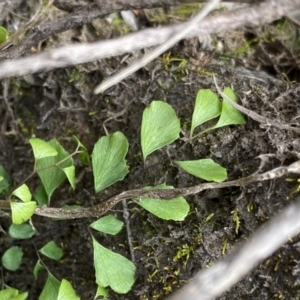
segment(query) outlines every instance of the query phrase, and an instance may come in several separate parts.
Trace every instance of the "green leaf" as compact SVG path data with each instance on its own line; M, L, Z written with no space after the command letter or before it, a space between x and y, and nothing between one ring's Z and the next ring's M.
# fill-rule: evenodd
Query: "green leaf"
M36 280L37 280L39 271L45 269L45 268L41 263L39 259L35 265L33 272L35 279Z
M28 293L27 292L23 292L23 293L17 295L17 296L10 298L10 300L23 300L27 299L28 295Z
M120 132L116 132L116 133L100 138L94 147L92 155L92 163L94 178L94 183L95 191L98 192L102 190L111 185L117 181L122 180L128 173L128 167L126 163L125 157L127 153L128 149L128 142L126 137Z
M218 98L218 97L212 90L208 89L200 89L197 94L194 111L193 113L190 137L192 137L195 128L203 123L212 119L215 118L221 114L221 109L222 105Z
M189 206L185 199L183 197L180 197L169 200L166 200L150 198L144 198L137 202L137 204L138 204L151 213L160 218L166 220L183 221L187 215L189 211Z
M78 154L79 159L82 163L86 165L90 165L91 161L90 160L90 156L87 149L75 135L73 135L73 139L77 142L77 147L79 147L80 151L79 156Z
M100 299L105 300L109 300L107 291L106 290L104 287L98 286L95 297L94 298L94 299L98 299L98 297L103 297Z
M77 296L76 293L71 284L68 280L64 279L62 279L62 281L60 285L59 292L57 300L78 300L81 298Z
M115 217L111 215L107 215L107 216L101 218L89 225L94 229L98 231L113 235L117 234L122 228L123 224L123 222L115 218Z
M134 199L136 203L151 213L160 218L165 220L169 220L180 221L184 220L187 215L189 211L189 205L186 200L182 197L178 197L173 199L167 200L151 198L143 198L139 200ZM173 186L168 186L165 184L161 184L163 185L145 187L144 189L150 190L157 189L173 189Z
M59 291L60 283L52 274L48 272L48 277L44 287L40 296L39 295L39 300L52 300L57 299Z
M71 167L62 168L62 169L66 176L69 182L73 189L75 189L75 167L73 166L69 166Z
M40 139L36 138L31 138L33 139L29 139L29 143L30 143L33 150L34 156L36 160L47 157L55 156L58 154L55 148L52 147L51 144Z
M0 299L5 300L11 300L12 297L13 299L13 297L18 295L18 290L16 289L11 288L7 288L5 289L0 291Z
M160 101L152 101L149 107L144 110L143 114L141 130L141 142L143 157L145 162L147 156L156 150L161 148L171 143L179 138L180 128L180 122L173 108L168 104L164 102Z
M175 163L188 173L193 175L199 178L209 181L221 182L227 179L227 173L226 169L221 166L213 161L212 159L199 159L201 160L183 161L175 161Z
M20 224L26 221L31 218L31 217L34 213L36 206L36 202L32 201L24 203L11 201L10 202L12 214L12 219L14 224Z
M2 257L2 265L7 269L12 271L16 271L19 267L21 263L22 259L23 253L21 248L17 246L14 246L5 251L5 252Z
M90 166L91 162L91 159L89 153L86 151L81 150L81 151L78 155L79 160L85 165L88 166Z
M28 293L27 292L19 293L20 292L16 289L12 288L7 288L5 289L0 291L0 299L3 300L23 300L27 299L28 295Z
M22 185L12 192L12 196L13 195L17 197L23 201L23 202L27 202L31 201L32 196L30 191L27 185L26 184L22 184Z
M225 99L223 101L221 115L216 125L215 125L210 129L214 129L230 125L241 125L246 123L245 119L242 113L235 108ZM230 88L226 87L223 91L224 94L233 101L237 103L237 98L233 91Z
M3 167L4 166L0 165L0 175L2 178L2 180L0 182L0 194L6 193L9 189L11 184L11 182L7 173Z
M7 29L1 26L0 27L0 44L4 43L8 38L9 35Z
M63 254L63 250L59 247L56 245L54 241L50 241L43 247L38 251L42 253L42 254L54 260L59 260L62 258Z
M22 224L16 225L18 224L12 224L11 226L10 224L9 230L8 232L11 237L15 239L26 239L30 238L35 234L35 230L33 229L31 225L27 224Z
M77 136L74 135L72 136L73 138L77 143L77 147L81 148L82 149L87 151L87 149L81 142Z
M122 294L127 293L131 288L135 280L135 271L136 269L133 263L126 258L117 253L113 252L106 248L101 245L93 238L94 258L94 262L96 274L96 282L99 286L104 287L110 286L115 292Z
M35 199L39 206L48 205L48 198L47 194L43 185L40 185L35 191L33 195L34 199Z
M70 167L74 165L73 160L68 152L64 150L64 148L59 144L57 140L50 140L47 144L53 148L54 148L58 155L51 157L47 157L39 159L36 164L36 170L42 170L37 172L42 182L49 199L56 188L66 179L66 175L62 169L65 168ZM57 166L57 164L63 160L65 160Z

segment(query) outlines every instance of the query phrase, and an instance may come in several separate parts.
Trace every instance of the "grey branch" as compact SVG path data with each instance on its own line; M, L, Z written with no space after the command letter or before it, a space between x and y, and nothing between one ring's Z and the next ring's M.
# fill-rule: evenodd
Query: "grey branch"
M142 0L144 1L138 0L121 0L117 1L107 0L93 0L98 6L99 8L113 11L137 9L148 9L157 7L174 6L182 4L186 4L198 2L204 2L207 0ZM86 7L91 5L91 0L77 0L74 4L74 1L59 0L55 0L54 3L55 6L60 9L69 12L71 12L80 8ZM262 2L264 0L225 0L222 2L229 2L248 3L250 4Z
M124 200L132 199L149 198L169 199L176 198L180 196L185 196L197 194L205 190L223 188L233 186L242 186L246 184L268 180L281 177L286 175L289 173L293 173L300 174L300 161L297 161L286 167L280 167L261 174L257 174L231 181L218 183L214 182L204 183L191 187L179 188L164 190L161 189L157 190L136 189L125 191L111 198L104 201L97 205L91 207L68 210L61 208L37 207L35 211L35 214L48 217L70 219L92 217L99 217L111 209L118 203ZM5 201L0 201L0 209L9 205L9 202Z
M120 38L88 44L80 44L67 46L55 49L44 53L33 55L29 57L6 61L0 64L0 78L23 75L83 63L99 60L108 57L120 55L148 47L156 46L163 43L176 33L183 30L186 24L175 25L161 28L143 30ZM262 4L227 12L209 17L202 21L200 28L197 23L191 30L188 37L192 37L200 35L214 33L231 30L245 26L256 26L271 22L284 16L288 15L294 10L300 7L300 1L287 0L283 2L281 1L272 0L261 3Z
M13 35L15 37L21 35L28 30L28 36L21 41L17 45L13 45L11 48L0 51L0 61L6 59L18 58L31 48L48 37L55 34L66 31L91 22L93 19L105 16L109 14L119 12L128 9L139 9L159 7L167 5L174 5L194 2L194 0L146 0L142 1L138 0L124 0L120 1L102 0L92 2L89 0L68 1L62 0L55 0L53 4L58 8L67 12L69 12L69 14L56 20L47 21L34 27L34 22L30 22ZM6 42L0 45L0 50L7 44ZM239 0L242 2L248 2L252 0ZM255 0L255 2L259 2L259 0ZM1 21L2 13L0 19ZM2 6L0 8L1 11Z
M291 205L270 221L254 234L245 244L222 260L218 262L213 266L207 270L201 271L193 278L191 282L173 296L169 297L168 300L180 300L184 299L195 300L206 300L213 299L227 290L240 280L260 262L268 257L289 239L299 233L300 227L300 201Z

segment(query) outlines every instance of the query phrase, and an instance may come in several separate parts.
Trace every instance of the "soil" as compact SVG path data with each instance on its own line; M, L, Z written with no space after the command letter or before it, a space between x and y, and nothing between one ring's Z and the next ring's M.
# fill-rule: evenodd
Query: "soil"
M129 176L99 194L95 194L91 167L84 166L75 158L77 185L74 192L67 183L62 184L51 198L51 207L76 204L87 208L125 190L164 183L178 187L184 187L199 184L201 180L183 172L171 161L210 158L227 169L229 181L291 163L299 158L300 138L296 133L257 123L248 117L245 125L229 126L215 130L203 135L182 147L189 132L196 94L199 89L206 88L216 91L211 74L216 74L219 85L231 87L239 98L239 103L261 115L295 126L299 126L300 99L299 64L295 57L300 45L295 34L299 29L284 19L263 28L240 30L213 37L213 50L203 50L197 38L180 42L170 50L170 57L185 59L187 64L183 67L177 61L167 64L163 56L101 95L92 94L93 88L104 78L129 64L139 53L130 54L128 58L120 57L78 66L9 79L8 103L0 102L1 142L0 162L17 186L32 170L34 161L28 138L35 136L45 140L56 139L70 152L77 147L71 136L76 135L91 153L96 141L105 134L120 131L128 138L130 146L127 158L130 169ZM102 245L133 260L137 268L136 281L131 291L125 295L119 295L108 289L110 299L164 299L191 279L198 271L209 267L254 233L257 229L289 203L298 199L299 195L290 193L298 186L296 181L288 181L283 178L244 186L208 191L186 198L190 206L190 213L183 222L164 221L137 207L134 203L128 202L130 232L125 225L120 234L113 236L104 235L93 231L93 235ZM87 226L96 219L56 220L33 215L32 222L38 234L27 240L13 240L6 234L11 222L10 218L1 217L0 224L2 229L0 241L1 254L12 245L20 245L24 253L21 267L13 273L2 268L2 283L29 293L29 299L38 299L45 282L46 272L41 271L38 281L34 279L33 270L38 258L36 251L52 239L65 250L63 259L57 262L43 257L44 262L55 277L68 279L82 299L93 299L96 289L91 234ZM218 299L299 299L300 269L300 238L296 236ZM140 144L140 129L143 110L154 100L162 100L172 105L181 120L182 130L180 139L150 155L144 167ZM73 37L84 36L89 26L59 35L60 42ZM123 205L119 204L110 213L123 221ZM27 183L33 192L40 183L38 177L34 177ZM57 41L48 41L42 48L52 47ZM3 96L4 80L0 92ZM208 126L204 124L198 131ZM129 248L129 238L133 248ZM12 16L8 14L6 21Z

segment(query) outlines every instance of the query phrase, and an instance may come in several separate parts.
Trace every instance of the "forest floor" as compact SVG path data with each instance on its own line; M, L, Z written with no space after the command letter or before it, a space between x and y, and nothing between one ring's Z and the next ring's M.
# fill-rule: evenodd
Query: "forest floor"
M93 95L93 88L110 74L130 64L141 53L135 53L102 61L9 79L8 102L11 112L2 100L0 106L1 141L0 162L17 185L32 171L34 159L27 139L35 136L45 140L57 139L70 153L77 147L71 136L76 135L91 153L96 141L105 134L120 131L128 138L130 146L127 158L130 169L129 175L103 192L95 194L91 169L76 162L77 185L74 192L66 182L51 196L51 207L76 204L86 207L97 204L111 196L126 190L165 183L179 188L199 184L201 180L185 173L172 163L172 159L187 160L211 158L227 169L229 181L248 176L258 171L263 172L295 161L300 150L300 137L295 133L269 126L262 126L248 117L245 125L227 126L202 135L183 147L183 138L188 135L196 96L199 89L210 89L216 91L212 76L214 73L220 86L232 88L239 99L239 103L263 116L299 127L300 97L300 67L293 55L300 49L300 41L296 34L299 29L287 20L279 20L262 28L242 30L212 36L212 49L206 50L202 49L197 38L184 40L165 54L119 84L99 95ZM163 221L129 202L130 220L130 238L133 246L134 263L137 268L135 284L129 294L121 295L109 291L110 299L163 299L190 280L198 271L209 267L249 237L261 226L292 201L296 201L300 196L291 193L297 186L297 181L290 181L283 178L238 187L210 190L186 198L190 206L190 213L183 222ZM39 234L27 240L13 240L6 233L11 223L9 218L1 218L0 248L1 254L12 245L21 245L24 254L21 266L17 271L13 272L2 269L2 283L29 293L29 299L37 299L45 282L46 273L34 280L33 269L37 259L36 250L52 240L62 247L65 253L63 259L58 262L45 258L44 262L55 277L68 279L82 299L93 299L96 289L91 236L88 227L93 219L55 220L34 215L31 221ZM241 281L218 299L300 299L300 238L294 237ZM181 139L150 155L144 167L140 144L140 130L143 110L154 100L162 100L172 105L181 121L182 128ZM119 235L113 236L95 233L95 237L105 246L132 260L128 243L128 231L125 226ZM46 48L65 41L79 41L96 39L95 23L76 30L69 31L52 38L42 47ZM111 29L108 24L101 34L112 37L120 34L118 27ZM123 206L119 203L110 213L123 220ZM33 191L40 183L38 177L33 177L28 184ZM0 96L4 92L0 86Z

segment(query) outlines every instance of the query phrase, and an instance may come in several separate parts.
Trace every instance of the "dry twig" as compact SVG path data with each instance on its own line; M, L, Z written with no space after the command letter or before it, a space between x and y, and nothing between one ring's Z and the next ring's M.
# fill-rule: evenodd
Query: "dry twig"
M15 42L16 42L19 37L26 33L26 31L35 26L40 22L46 13L52 5L54 1L55 0L49 0L46 6L40 9L40 10L32 20L28 22L25 26L15 33L5 42L1 44L0 45L0 50L3 49L4 49L10 46Z
M160 7L166 5L174 5L195 2L192 0L149 0L145 1L135 0L127 0L119 1L101 0L92 2L87 0L73 1L55 0L53 3L57 8L70 13L70 14L54 21L48 21L38 27L34 26L41 18L35 18L16 33L16 37L31 29L28 36L16 45L10 48L0 52L0 61L6 59L18 58L31 48L48 37L52 35L66 31L91 22L95 18L103 17L109 14L131 9L140 9ZM250 0L240 0L249 4Z
M116 39L88 44L81 44L66 46L43 53L30 56L26 58L21 58L16 60L6 61L0 64L0 79L13 76L19 76L32 73L89 62L138 50L147 47L158 45L164 42L177 32L183 30L185 23L180 25L164 27L165 28L148 29ZM192 37L200 35L220 32L234 29L246 26L256 26L270 22L289 14L294 10L300 7L300 2L287 0L283 3L275 0L270 0L258 5L227 12L206 18L201 24L201 28L196 24L191 30L188 37ZM78 27L84 23L78 12L72 16L68 16L70 22L78 21ZM99 12L92 11L85 15L85 19L92 20L94 17L99 16ZM56 28L51 34L63 31L61 25L56 23ZM44 37L48 36L46 28L38 32ZM24 44L21 48L28 48ZM60 21L65 25L65 21Z
M199 26L204 18L219 4L220 0L210 0L206 6L194 17L187 23L185 27L181 30L177 32L165 42L147 54L141 59L135 62L115 75L104 81L100 85L95 88L94 93L97 94L102 92L112 86L118 83L132 74L153 60L173 46L179 41L187 36L189 32L196 24Z
M99 217L115 206L115 205L123 200L133 199L148 198L172 199L181 196L185 196L197 194L208 189L216 189L234 186L242 186L246 184L268 180L281 177L289 173L295 173L300 174L300 161L297 161L286 167L280 167L261 174L254 174L250 176L231 181L219 183L212 182L200 184L195 186L182 188L178 188L166 190L158 189L160 190L154 190L136 189L125 191L92 207L68 210L61 208L37 207L35 210L35 214L54 218L70 219L92 217ZM9 209L10 205L9 201L0 200L0 209L2 208Z

